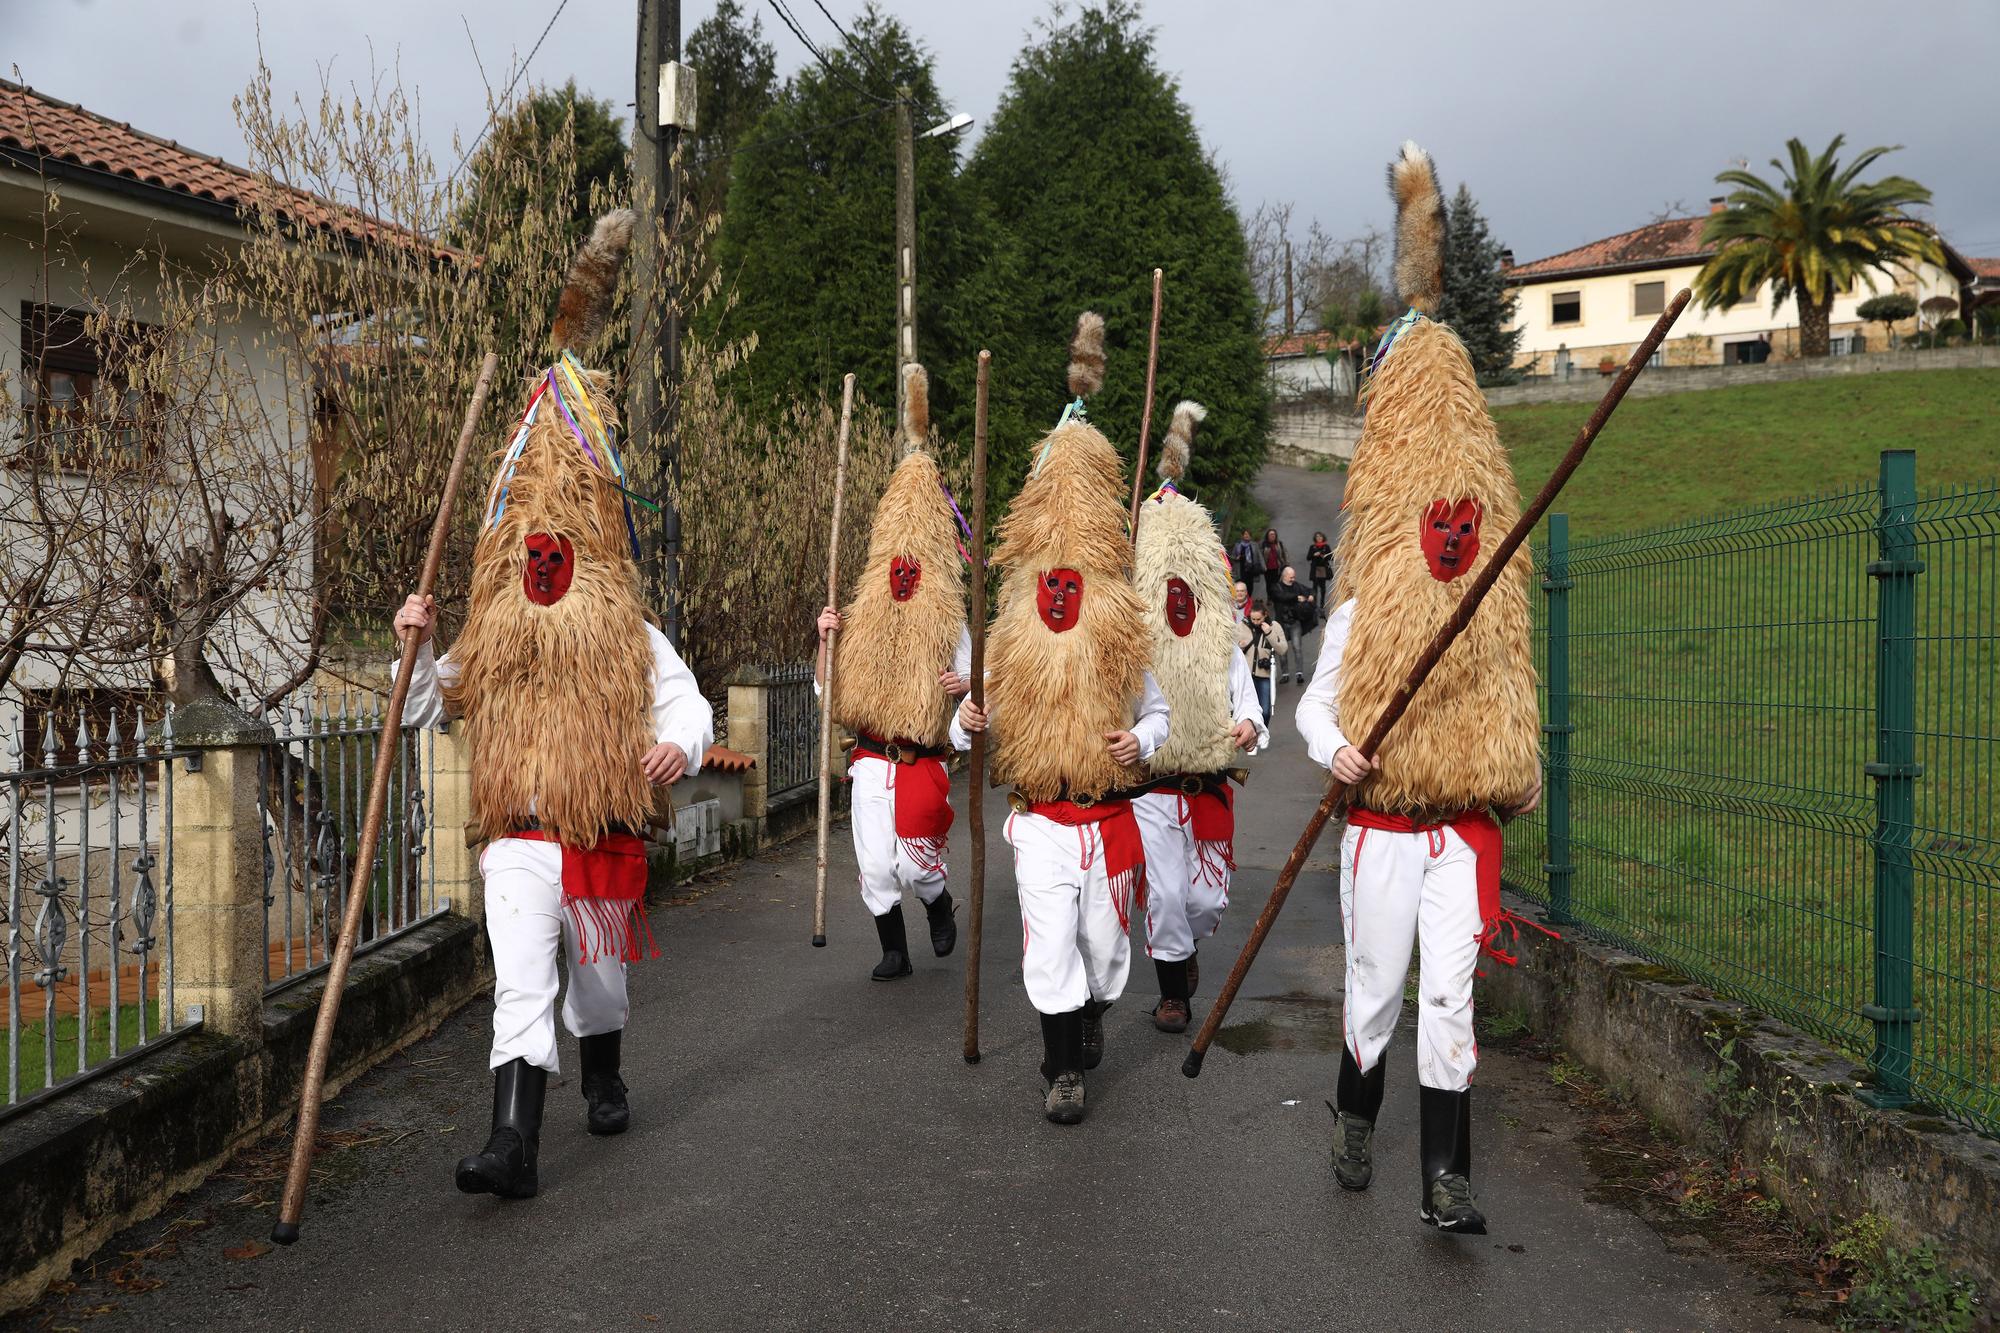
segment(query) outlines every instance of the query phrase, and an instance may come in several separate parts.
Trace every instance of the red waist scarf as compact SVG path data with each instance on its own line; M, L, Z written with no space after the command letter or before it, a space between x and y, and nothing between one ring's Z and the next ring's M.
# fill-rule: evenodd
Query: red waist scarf
M1518 940L1520 927L1528 926L1554 938L1561 938L1555 931L1508 911L1500 901L1503 836L1499 823L1487 809L1470 810L1442 822L1422 824L1410 817L1355 807L1347 812L1348 823L1362 828L1403 833L1436 833L1447 827L1457 833L1475 855L1475 872L1482 927L1478 939L1481 952L1509 966L1517 965L1518 956L1500 945L1501 932L1506 930L1510 944Z
M560 843L563 907L570 915L578 937L579 961L586 964L614 956L628 962L659 955L647 921L644 900L647 883L646 844L630 833L611 833L587 850ZM540 830L522 830L506 836L532 841L554 841Z
M956 816L949 803L950 778L942 759L926 757L907 763L892 763L872 747L864 744L856 746L856 759L872 756L888 766L887 785L892 794L894 833L912 860L927 871L941 871L950 828Z
M1113 904L1123 928L1129 928L1130 913L1135 904L1143 909L1146 893L1145 863L1142 835L1129 800L1101 801L1085 807L1066 800L1029 802L1029 812L1071 827L1095 826L1102 848L1102 854ZM1092 857L1087 841L1081 855L1081 868L1087 869Z

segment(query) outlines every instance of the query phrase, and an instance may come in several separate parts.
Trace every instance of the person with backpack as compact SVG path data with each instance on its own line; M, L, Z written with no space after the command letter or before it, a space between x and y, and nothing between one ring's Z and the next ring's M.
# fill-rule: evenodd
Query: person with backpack
M1238 627L1239 646L1249 660L1255 692L1268 727L1272 713L1273 671L1288 647L1282 627L1270 619L1266 605L1253 599L1248 605L1246 622Z
M1277 620L1285 635L1287 646L1280 660L1279 679L1289 678L1296 683L1303 683L1305 679L1302 660L1307 636L1319 624L1314 595L1306 590L1306 585L1297 581L1295 568L1287 565L1281 572L1280 580L1272 590L1272 602Z

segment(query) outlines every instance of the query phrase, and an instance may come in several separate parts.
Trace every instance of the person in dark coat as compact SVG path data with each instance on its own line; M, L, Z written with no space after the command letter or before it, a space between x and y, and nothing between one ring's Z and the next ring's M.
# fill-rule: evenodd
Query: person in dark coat
M1286 549L1275 528L1267 528L1261 547L1260 562L1265 578L1267 595L1275 600L1276 589L1289 558Z
M1263 572L1261 555L1249 529L1242 529L1237 543L1231 548L1230 558L1234 576L1237 582L1254 585Z
M1278 672L1279 681L1289 676L1297 683L1304 683L1303 656L1306 636L1318 625L1315 596L1297 579L1294 567L1287 566L1282 570L1279 582L1273 586L1271 601L1277 621L1284 631L1287 647Z
M1314 540L1308 550L1309 575L1312 584L1316 610L1323 612L1326 605L1326 592L1333 579L1333 550L1324 531L1314 533Z

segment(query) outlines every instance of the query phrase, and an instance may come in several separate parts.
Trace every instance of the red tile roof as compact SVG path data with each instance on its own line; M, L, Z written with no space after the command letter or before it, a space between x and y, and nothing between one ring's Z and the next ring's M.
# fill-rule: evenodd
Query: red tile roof
M1314 331L1292 335L1267 338L1262 346L1266 358L1274 358L1321 354L1336 346L1343 347L1355 346L1352 342L1339 340L1332 333L1324 331Z
M1610 271L1679 266L1706 260L1714 252L1701 244L1701 234L1708 217L1700 216L1658 222L1505 270L1509 280L1542 280L1558 276L1570 276L1601 270Z
M104 117L11 81L0 80L0 158L33 167L42 159L58 170L66 163L75 177L97 174L146 186L162 195L212 203L244 214L266 199L273 199L286 217L363 241L425 242L413 232L354 209L293 188L269 182L249 170Z
M2000 257L1990 258L1967 257L1967 262L1976 277L1982 279L2000 279Z
M703 770L724 773L744 773L756 765L753 757L721 745L712 745L705 751L703 759Z

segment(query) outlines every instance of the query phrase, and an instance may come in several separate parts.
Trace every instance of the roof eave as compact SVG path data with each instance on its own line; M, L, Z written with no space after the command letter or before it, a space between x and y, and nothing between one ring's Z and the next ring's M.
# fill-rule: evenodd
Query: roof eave
M1540 285L1547 282L1696 266L1706 263L1717 252L1710 250L1682 256L1552 270L1524 276L1517 269L1502 274L1503 280L1510 286Z

